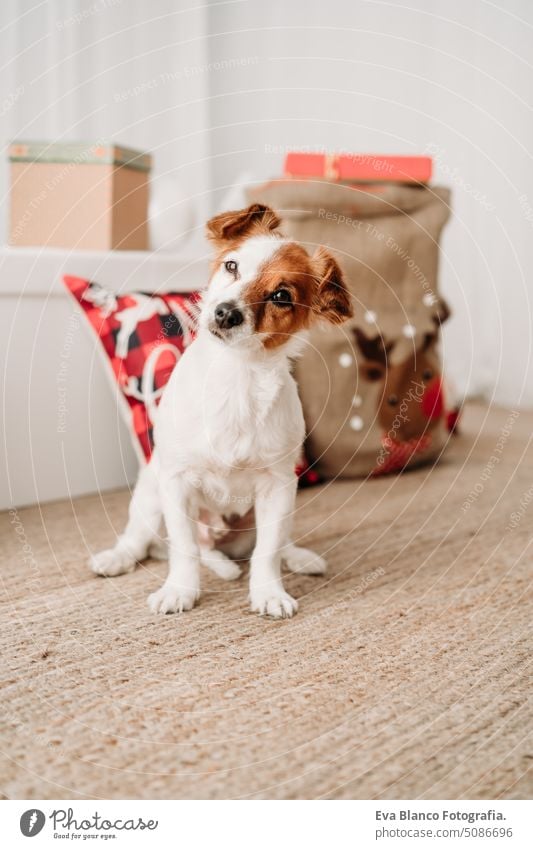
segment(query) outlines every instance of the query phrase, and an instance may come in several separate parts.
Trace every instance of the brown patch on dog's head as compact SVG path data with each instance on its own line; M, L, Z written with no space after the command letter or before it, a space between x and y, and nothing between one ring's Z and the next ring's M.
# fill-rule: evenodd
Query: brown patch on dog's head
M316 285L311 261L305 250L296 243L282 244L269 261L264 264L256 280L248 286L243 299L253 310L255 331L265 336L263 345L271 350L287 342L289 336L309 326L312 316L312 304L313 292Z
M224 212L214 217L207 222L207 236L219 249L228 250L237 246L245 239L254 236L271 234L279 228L281 221L275 212L270 207L256 203L242 210Z
M246 289L244 300L252 309L254 316L254 330L264 336L264 347L270 349L278 347L288 341L288 337L308 327L319 318L337 324L352 316L350 296L344 284L340 270L334 259L322 248L312 259L299 244L291 242L284 243L262 267L258 276Z

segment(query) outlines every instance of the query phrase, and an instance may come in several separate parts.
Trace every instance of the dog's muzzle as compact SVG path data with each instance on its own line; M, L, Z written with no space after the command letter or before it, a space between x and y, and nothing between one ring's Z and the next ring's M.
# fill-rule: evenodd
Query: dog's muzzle
M215 307L214 317L217 327L224 330L233 328L243 323L244 319L243 313L241 311L234 302L222 302Z

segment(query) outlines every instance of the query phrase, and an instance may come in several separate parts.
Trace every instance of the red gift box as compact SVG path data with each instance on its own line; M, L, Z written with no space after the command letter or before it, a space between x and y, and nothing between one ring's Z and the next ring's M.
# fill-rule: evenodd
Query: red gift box
M320 154L295 152L286 154L284 169L285 177L319 177L339 182L379 182L426 183L430 181L432 170L432 158L425 156L397 156L358 154Z

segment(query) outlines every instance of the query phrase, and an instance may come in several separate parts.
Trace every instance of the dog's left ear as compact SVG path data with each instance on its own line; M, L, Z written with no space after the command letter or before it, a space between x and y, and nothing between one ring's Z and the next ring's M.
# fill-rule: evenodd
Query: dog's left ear
M207 237L220 247L253 235L266 234L275 230L280 226L281 221L275 212L270 207L256 203L243 210L223 212L207 222Z
M312 260L316 270L317 287L313 308L316 316L334 324L339 324L354 316L351 297L338 264L332 255L325 248L320 247L316 252Z

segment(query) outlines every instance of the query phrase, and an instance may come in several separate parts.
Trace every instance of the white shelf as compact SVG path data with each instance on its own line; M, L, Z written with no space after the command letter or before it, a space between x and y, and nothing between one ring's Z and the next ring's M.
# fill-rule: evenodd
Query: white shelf
M116 292L136 290L150 291L189 291L204 287L207 282L209 270L209 254L199 254L129 251L83 251L42 247L20 248L5 246L0 249L0 297L63 297L67 293L60 280L64 274L85 277L98 282Z

